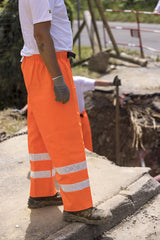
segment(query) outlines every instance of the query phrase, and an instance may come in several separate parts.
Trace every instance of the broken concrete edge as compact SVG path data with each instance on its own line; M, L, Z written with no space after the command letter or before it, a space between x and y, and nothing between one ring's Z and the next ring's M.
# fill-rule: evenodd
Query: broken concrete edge
M84 240L92 240L107 231L114 227L118 224L124 219L131 215L160 192L160 184L152 177L147 173L140 178L136 181L128 186L126 189L121 191L115 196L101 204L97 207L106 210L110 209L113 215L112 220L106 223L99 226L92 225L88 225L81 223L73 223L69 224L60 230L56 233L50 235L46 240Z
M160 184L152 177L148 174L146 174L144 175L134 183L129 186L124 192L124 190L119 193L121 195L125 196L130 199L134 204L135 210L136 210L146 203L149 200L154 196L157 195L160 190Z

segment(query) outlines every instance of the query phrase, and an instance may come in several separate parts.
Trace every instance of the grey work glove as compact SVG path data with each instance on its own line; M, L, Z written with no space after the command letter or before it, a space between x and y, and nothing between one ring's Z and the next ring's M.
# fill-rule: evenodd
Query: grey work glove
M64 104L68 102L70 98L70 92L68 87L64 81L64 80L63 76L59 76L55 78L52 78L54 82L54 87L55 97L56 95L55 101L60 102L62 102Z
M113 82L109 84L112 86L120 86L121 84L121 80L117 77L119 76L116 76L113 81Z

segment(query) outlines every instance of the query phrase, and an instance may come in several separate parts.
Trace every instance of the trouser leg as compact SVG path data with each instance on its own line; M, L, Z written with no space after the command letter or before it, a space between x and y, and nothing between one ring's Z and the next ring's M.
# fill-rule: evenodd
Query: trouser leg
M93 151L92 141L92 137L90 125L89 121L88 116L85 110L82 113L81 121L82 127L83 136L85 148L86 148L91 151Z
M30 172L30 196L33 197L39 197L52 196L56 194L55 183L55 171L52 162L44 144L43 140L38 128L32 111L28 105L28 145L29 153L30 167L31 171Z
M65 81L69 88L70 92L70 101L65 104L55 101L55 95L53 89L53 82L40 56L35 56L23 59L22 68L28 93L28 105L30 107L38 129L51 159L56 172L56 177L59 184L64 206L64 210L69 211L77 211L88 208L92 206L92 200L89 181L82 133L76 92L68 59L66 53L61 53L56 55ZM37 160L38 156L33 155Z

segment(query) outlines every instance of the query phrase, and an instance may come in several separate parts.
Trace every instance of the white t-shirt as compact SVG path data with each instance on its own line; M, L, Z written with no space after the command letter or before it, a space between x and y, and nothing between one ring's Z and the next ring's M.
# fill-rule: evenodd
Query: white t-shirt
M64 5L64 0L19 0L19 14L21 27L24 41L24 45L22 50L21 51L21 55L24 56L31 56L35 54L39 54L39 52L33 33L33 25L37 23L49 21L51 21L51 28L50 32L54 43L56 52L69 51L73 50L72 49L72 33L70 21L69 21L65 4Z
M75 84L78 101L80 114L81 113L83 113L81 112L85 109L85 105L84 96L83 93L89 90L90 90L94 91L95 89L95 85L94 87L95 81L95 79L88 78L80 76L73 76L73 79Z
M159 0L156 6L155 10L157 10L160 14L160 0Z

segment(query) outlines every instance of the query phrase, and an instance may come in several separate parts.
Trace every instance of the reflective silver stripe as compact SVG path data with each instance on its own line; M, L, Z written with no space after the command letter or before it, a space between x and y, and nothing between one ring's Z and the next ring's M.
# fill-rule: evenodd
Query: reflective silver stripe
M55 171L56 170L52 169L52 176L55 176Z
M46 160L50 160L50 157L48 153L40 153L38 154L29 154L29 160L32 161L39 161Z
M50 178L51 176L51 171L38 171L34 172L36 171L31 171L30 177L35 179L42 178Z
M80 171L87 168L87 164L86 161L83 161L83 162L67 166L58 168L56 168L56 170L60 175L67 174Z
M89 181L89 179L86 180L78 183L72 184L66 184L60 185L60 186L64 193L65 192L70 192L79 191L84 189L90 186Z
M30 176L30 177L35 179L44 178L49 178L55 176L55 172L53 168L52 173L49 169L49 171L31 171Z

